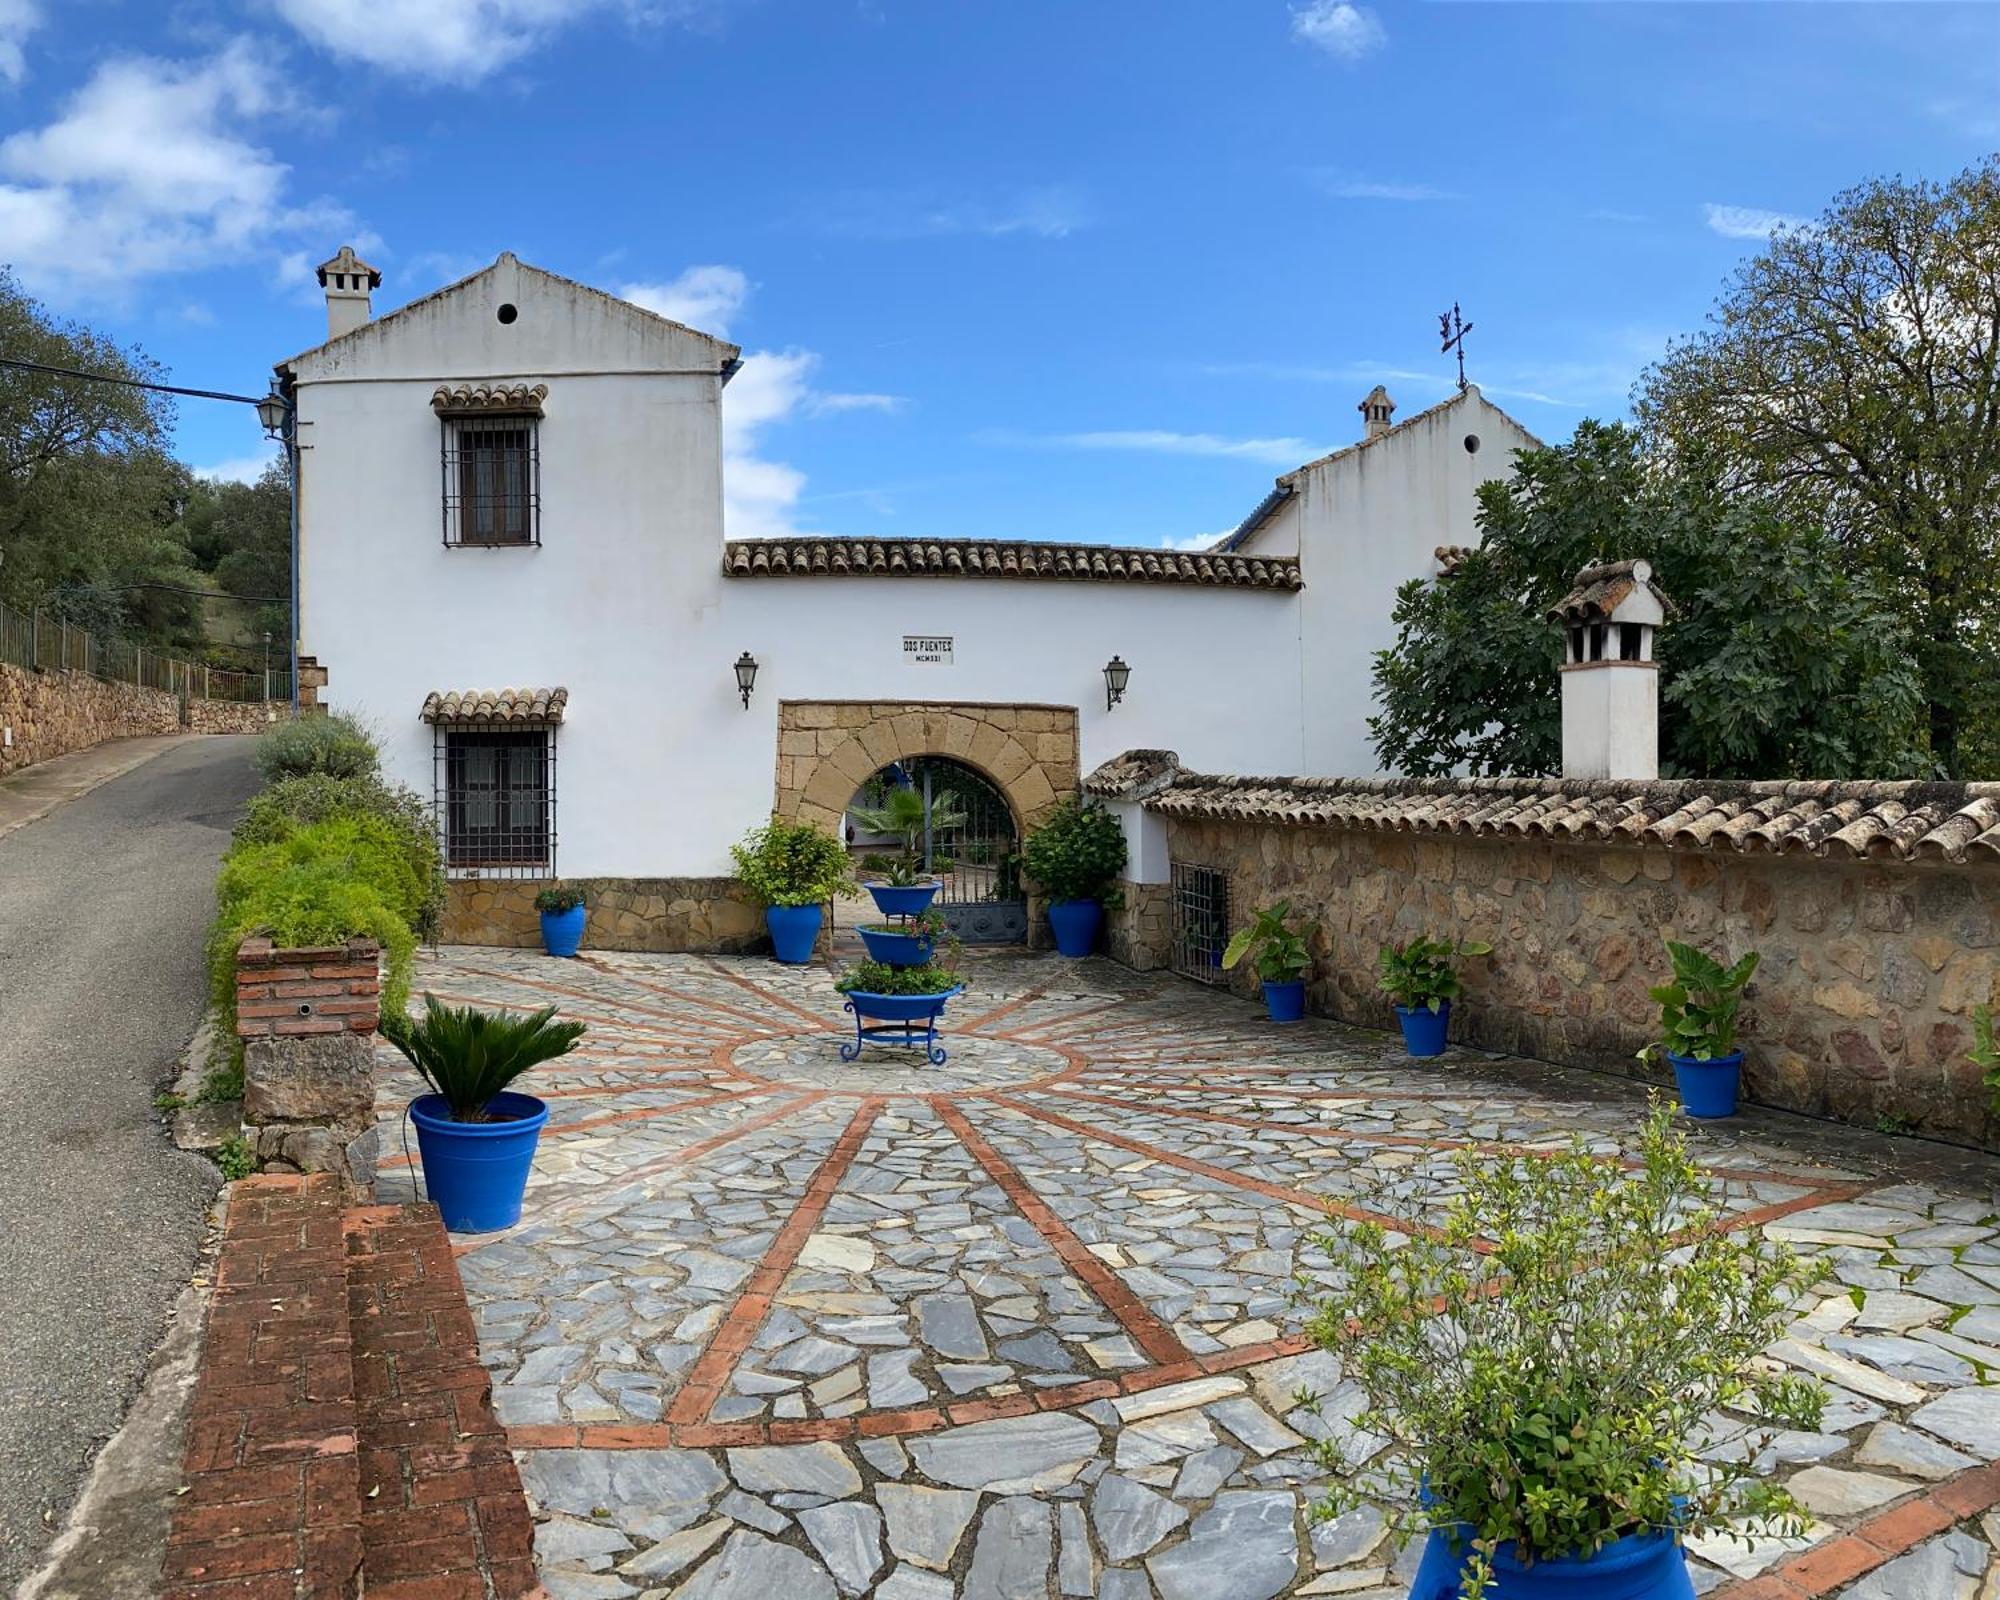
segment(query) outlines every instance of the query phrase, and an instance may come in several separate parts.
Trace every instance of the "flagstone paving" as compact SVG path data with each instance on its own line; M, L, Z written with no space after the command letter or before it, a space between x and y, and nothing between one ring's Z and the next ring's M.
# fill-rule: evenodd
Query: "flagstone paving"
M843 1064L836 1047L853 1036L828 971L747 960L448 949L422 959L418 987L452 1000L525 1009L549 1003L591 1026L584 1047L528 1084L552 1105L520 1227L456 1242L496 1400L537 1515L537 1557L552 1600L880 1596L887 1600L1271 1600L1279 1594L1402 1597L1419 1547L1398 1551L1372 1506L1315 1525L1308 1512L1326 1487L1308 1442L1325 1437L1359 1470L1384 1447L1353 1424L1360 1395L1303 1337L1294 1284L1326 1281L1311 1235L1328 1218L1376 1215L1396 1234L1425 1227L1454 1189L1453 1149L1550 1149L1578 1136L1607 1160L1624 1159L1645 1102L1636 1085L1468 1052L1412 1063L1391 1037L1316 1020L1278 1030L1242 1001L1178 979L1012 953L980 954L944 1028L945 1064L881 1046ZM1759 1228L1821 1258L1827 1276L1768 1359L1825 1377L1834 1396L1820 1433L1780 1433L1758 1457L1813 1513L1803 1538L1693 1544L1697 1589L1706 1594L1986 1600L2000 1598L2000 1478L1982 1470L2000 1456L2000 1167L1988 1159L1771 1117L1748 1117L1691 1134L1732 1226ZM412 1193L400 1110L419 1086L383 1047L384 1200ZM1744 1418L1716 1417L1708 1452L1745 1452Z

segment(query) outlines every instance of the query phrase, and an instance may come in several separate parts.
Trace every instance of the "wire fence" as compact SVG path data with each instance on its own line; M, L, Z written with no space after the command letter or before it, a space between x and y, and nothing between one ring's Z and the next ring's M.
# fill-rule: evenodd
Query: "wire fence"
M27 668L81 672L110 681L126 682L196 699L251 703L265 701L288 689L284 670L245 671L217 668L124 639L103 639L39 611L22 613L0 603L0 661Z

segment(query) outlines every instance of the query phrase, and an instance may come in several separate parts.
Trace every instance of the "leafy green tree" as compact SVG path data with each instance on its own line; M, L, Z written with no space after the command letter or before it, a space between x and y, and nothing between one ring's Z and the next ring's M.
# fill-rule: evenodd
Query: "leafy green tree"
M1736 275L1702 333L1673 349L1641 382L1635 412L1659 454L1713 463L1723 490L1754 494L1790 523L1826 530L1846 571L1873 574L1908 625L1922 675L1929 749L1941 771L1959 777L2000 772L2000 155L1941 183L1878 178L1839 195L1817 224L1783 231Z
M245 626L250 633L269 631L282 640L287 631L290 558L290 482L284 463L275 458L253 484L196 480L183 521L182 535L194 559L214 575L222 592L245 598Z
M1396 600L1397 643L1375 658L1379 711L1369 724L1383 766L1413 775L1549 773L1560 771L1560 634L1545 616L1589 563L1643 556L1681 612L1660 634L1663 770L1687 776L1745 777L1927 776L1922 685L1910 661L1908 630L1871 580L1842 573L1833 541L1789 527L1756 500L1733 498L1712 481L1645 460L1633 429L1585 421L1569 443L1519 454L1514 478L1481 488L1482 546L1446 578L1406 583Z

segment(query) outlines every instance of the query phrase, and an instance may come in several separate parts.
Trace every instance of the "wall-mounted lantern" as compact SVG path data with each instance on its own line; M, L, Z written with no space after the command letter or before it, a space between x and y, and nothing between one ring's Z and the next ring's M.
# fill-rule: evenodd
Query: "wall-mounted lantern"
M734 664L734 673L744 709L748 709L760 663L747 650L742 653Z
M255 402L255 409L261 425L268 438L281 439L287 435L287 426L292 408L290 402L274 381L271 390L263 397Z
M1129 680L1131 667L1115 654L1103 669L1107 695L1107 712L1122 700Z

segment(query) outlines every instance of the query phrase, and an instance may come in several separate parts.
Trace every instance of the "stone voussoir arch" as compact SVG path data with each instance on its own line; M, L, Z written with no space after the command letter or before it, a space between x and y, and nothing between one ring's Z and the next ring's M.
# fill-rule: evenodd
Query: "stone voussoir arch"
M921 756L942 756L962 763L987 778L1005 798L1023 835L1040 824L1055 807L1078 794L1080 783L1077 709L1053 705L883 701L781 701L774 811L782 818L812 822L839 833L849 801L863 782L886 765Z

